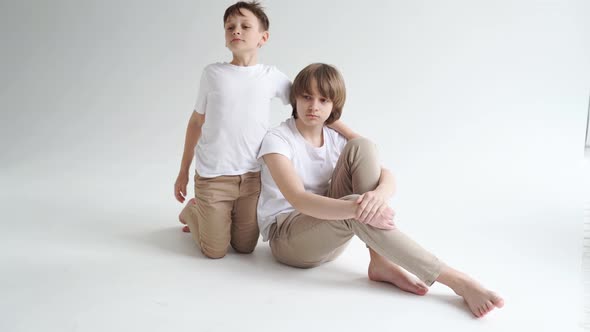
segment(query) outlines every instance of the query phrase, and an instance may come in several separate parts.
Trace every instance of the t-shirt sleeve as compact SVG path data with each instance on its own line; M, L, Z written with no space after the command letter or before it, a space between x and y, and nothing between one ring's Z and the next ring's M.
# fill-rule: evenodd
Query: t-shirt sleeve
M260 150L258 154L259 161L262 163L263 162L262 157L268 154L277 153L283 155L291 160L293 155L292 150L289 144L285 138L278 133L269 131L265 136L262 142Z
M196 103L194 107L194 111L201 114L205 114L206 112L207 101L207 97L209 90L209 86L207 76L207 69L206 67L203 71L201 76L199 89Z
M275 68L273 77L274 77L274 85L276 89L274 96L278 98L282 101L284 105L290 104L289 98L291 86L291 82L287 76L283 73Z

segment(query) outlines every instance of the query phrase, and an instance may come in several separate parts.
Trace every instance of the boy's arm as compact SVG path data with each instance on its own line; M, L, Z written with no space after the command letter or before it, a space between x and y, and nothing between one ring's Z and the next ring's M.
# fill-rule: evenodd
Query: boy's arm
M390 229L394 227L392 219L393 211L385 211L380 215L374 215L368 219L361 219L359 216L359 204L354 201L329 198L306 191L290 160L283 155L276 153L271 153L263 156L264 161L268 167L274 181L285 198L295 209L303 214L311 216L319 219L330 220L355 219L363 223L367 223L379 228L386 229Z
M205 120L205 115L197 112L193 111L188 123L185 138L184 149L179 173L174 186L174 193L177 200L182 203L185 199L186 195L186 188L188 183L189 169L193 159L195 147L201 135L201 130Z
M297 174L290 160L286 157L277 153L271 153L263 156L264 162L268 167L275 183L287 201L298 211L304 214L320 219L334 220L339 219L347 219L354 218L357 204L352 201L340 200L333 199L305 191L304 185Z
M392 172L386 168L382 167L380 176L379 183L375 191L380 191L385 197L389 199L395 194L396 190L396 185L395 178Z
M355 138L361 137L360 135L355 132L346 125L344 124L342 120L336 120L336 121L329 125L327 126L337 131L349 141Z

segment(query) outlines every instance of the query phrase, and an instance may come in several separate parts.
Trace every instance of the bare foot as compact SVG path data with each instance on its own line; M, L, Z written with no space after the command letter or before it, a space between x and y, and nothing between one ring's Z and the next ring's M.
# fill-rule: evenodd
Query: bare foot
M453 290L459 295L462 296L472 312L476 317L480 318L484 316L495 308L502 308L504 304L504 300L498 294L483 287L479 283L468 277L466 277L461 286L457 287L457 290Z
M458 295L463 297L469 308L474 315L479 318L484 316L495 308L500 308L504 306L504 300L497 294L485 288L473 279L462 272L443 264L440 274L436 281L448 286Z
M369 265L368 272L369 279L374 281L385 282L392 284L402 290L419 295L425 295L428 291L428 287L426 284L412 276L400 267L380 256L376 259L373 256Z
M186 225L187 223L184 219L183 214L187 213L190 206L196 204L196 202L195 198L193 198L189 200L186 205L183 209L179 215L179 220L182 224ZM184 226L182 229L183 232L188 233L190 232L190 230L188 226Z

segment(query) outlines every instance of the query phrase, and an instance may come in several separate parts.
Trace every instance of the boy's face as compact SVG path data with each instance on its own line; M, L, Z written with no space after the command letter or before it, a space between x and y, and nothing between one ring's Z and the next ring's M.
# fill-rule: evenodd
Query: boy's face
M260 23L257 17L250 11L242 8L240 11L243 15L238 15L230 16L225 23L225 33L226 47L228 47L233 54L243 54L255 51L265 43L268 39L269 35L268 31L261 31Z
M333 107L333 103L328 97L321 96L317 88L317 84L315 80L312 80L311 85L311 91L308 93L304 93L296 98L296 106L298 118L300 120L307 126L323 126L325 122L331 114Z

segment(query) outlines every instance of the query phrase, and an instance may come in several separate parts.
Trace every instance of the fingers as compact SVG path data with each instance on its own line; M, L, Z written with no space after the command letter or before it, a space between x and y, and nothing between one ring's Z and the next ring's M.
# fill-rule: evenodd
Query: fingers
M367 192L359 197L357 200L357 204L360 204L357 210L357 219L363 223L367 223L372 218L368 218L371 213L375 207L376 204L380 204L378 198L377 200L373 192Z
M360 218L362 219L360 220L367 221L371 219L367 217L370 215L370 214L375 204L375 201L371 201L367 202L366 201L362 203L361 202L362 211L363 211Z
M367 204L365 208L364 208L360 218L365 222L370 223L371 220L380 214L380 212L384 210L388 206L383 200L379 199L374 199L369 203Z
M374 225L371 225L377 228L386 230L390 230L395 228L395 224L394 224L393 220L382 219L379 223L378 223Z
M357 206L355 218L359 222L383 229L391 229L395 228L393 221L394 212L379 194L371 191L365 193L357 198L355 202L359 205Z
M174 190L174 195L177 201L181 202L182 204L185 200L186 194L186 187L182 188L180 185L176 184Z
M365 195L363 194L361 195L360 195L356 201L355 202L355 203L360 204L362 202Z
M181 197L179 190L178 192L177 188L174 188L174 195L177 201L178 201L182 203L182 195Z
M184 202L187 195L186 192L187 192L186 188L188 183L188 179L187 175L179 174L174 184L174 195L177 201L181 203L183 203Z
M393 219L395 215L395 211L391 208L392 207L386 206L384 210L381 213L382 215L388 219L394 220Z
M386 208L384 207L388 207L383 202L377 203L377 202L374 204L365 210L365 211L369 211L366 217L366 221L367 219L370 223L370 219L371 220L382 213L379 213Z
M372 226L377 228L386 230L390 230L395 228L395 224L393 220L395 213L393 209L385 204L385 208L378 213L367 223Z

